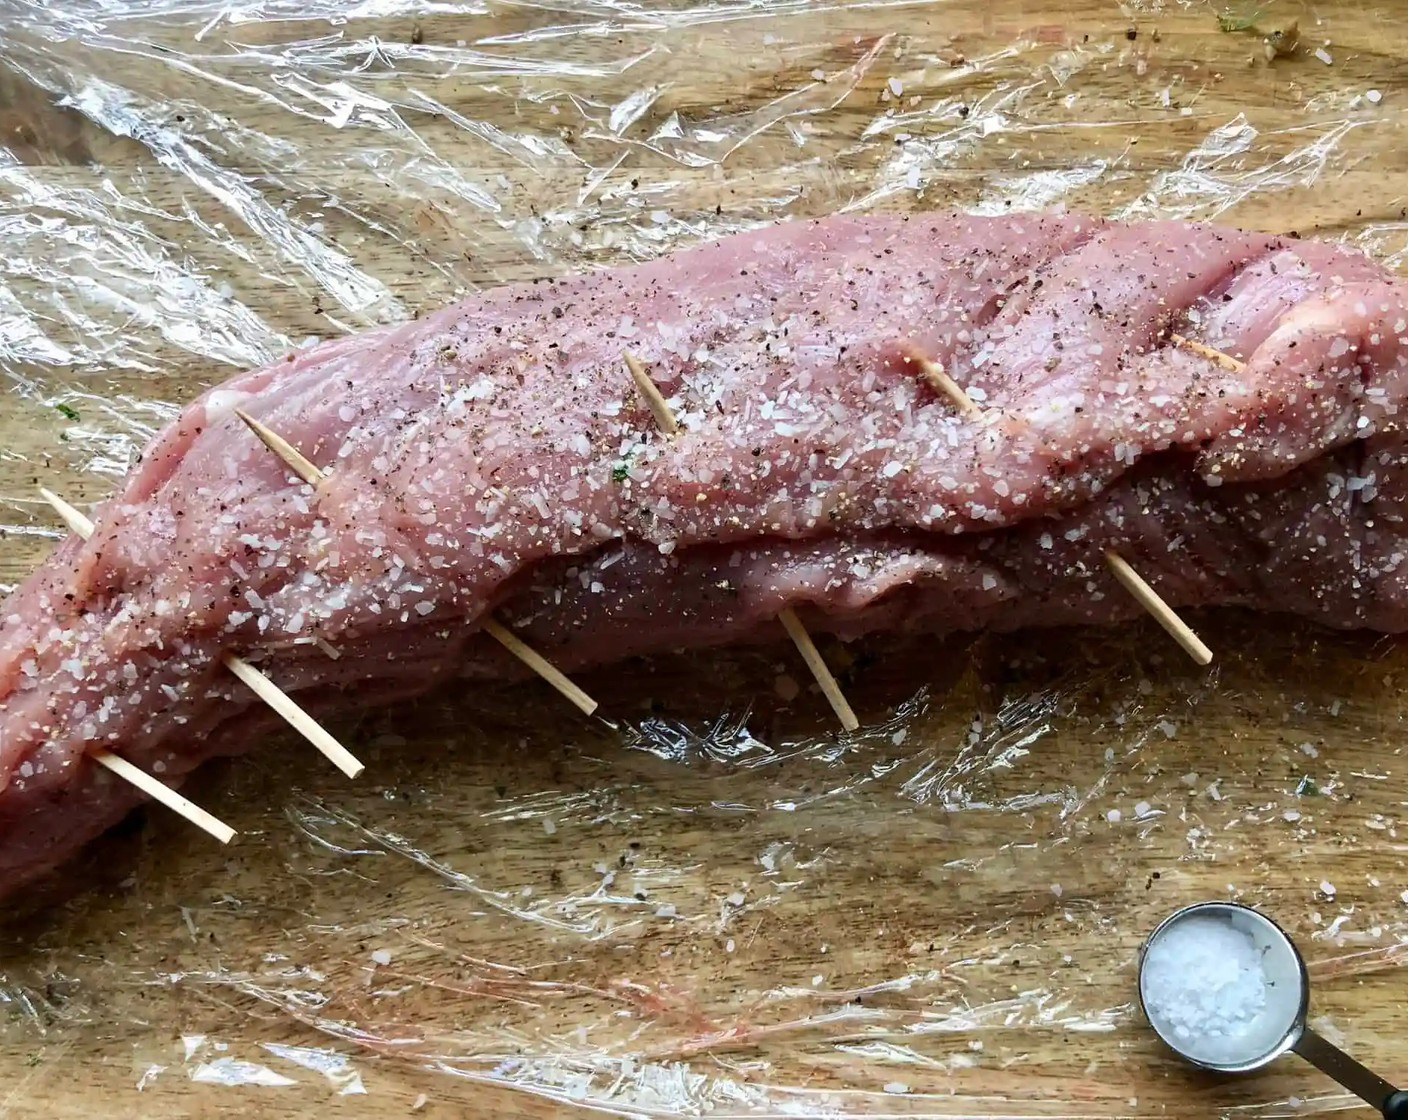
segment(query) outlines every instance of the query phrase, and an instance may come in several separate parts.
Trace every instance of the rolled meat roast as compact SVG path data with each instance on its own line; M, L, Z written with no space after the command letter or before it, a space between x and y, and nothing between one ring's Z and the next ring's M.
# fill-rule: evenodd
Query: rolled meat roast
M492 615L567 673L657 651L775 640L779 612L792 607L813 633L952 632L1122 622L1141 610L1112 577L1103 553L1116 549L1175 607L1235 605L1394 634L1408 628L1402 424L1408 349L1408 285L1362 255L1332 244L1182 223L1119 224L1078 216L973 217L951 214L798 220L681 252L653 263L500 288L419 320L317 345L205 392L156 438L122 488L95 510L92 538L69 537L0 612L0 892L12 892L62 863L131 810L141 796L90 758L101 748L175 785L206 759L257 745L260 703L220 662L233 651L316 712L416 695L453 676L488 683L527 672L483 628ZM297 479L234 414L238 408L265 423L328 473L316 487ZM662 433L622 365L628 350L644 363L681 425ZM937 361L982 410L970 419L918 375L914 354Z

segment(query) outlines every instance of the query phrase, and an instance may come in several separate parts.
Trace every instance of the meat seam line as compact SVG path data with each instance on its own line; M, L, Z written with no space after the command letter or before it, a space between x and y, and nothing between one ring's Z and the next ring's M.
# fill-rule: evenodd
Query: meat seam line
M793 641L845 730L849 732L859 729L859 721L811 636L792 608L786 607L780 612L779 620ZM673 435L679 431L679 424L668 404L647 371L635 355L628 351L623 354L623 360L638 390L643 396L659 427L668 435Z
M234 654L227 652L221 656L223 664L290 725L301 734L348 777L355 779L365 771L365 765L256 667ZM66 501L41 487L41 494L60 514L71 529L86 540L93 533L94 523Z
M228 844L237 834L235 830L170 787L117 754L100 747L88 753L90 757L120 778L206 832L222 844ZM41 487L39 492L54 508L72 531L85 540L91 536L94 526L92 521L74 507L56 495Z
M1198 665L1208 665L1213 659L1213 652L1126 560L1113 550L1106 550L1104 556L1114 576L1126 590L1174 639ZM911 347L906 352L906 359L916 365L925 381L954 405L965 419L977 422L985 416L984 412L949 375L942 365ZM1239 372L1245 368L1245 364L1230 356L1205 345L1175 334L1170 337L1175 344L1216 362L1229 370Z
M558 691L586 715L591 716L599 708L596 701L547 660L495 619L485 618L481 627L509 652ZM308 459L283 437L242 410L236 408L235 413L265 446L277 456L299 477L316 490L329 474Z

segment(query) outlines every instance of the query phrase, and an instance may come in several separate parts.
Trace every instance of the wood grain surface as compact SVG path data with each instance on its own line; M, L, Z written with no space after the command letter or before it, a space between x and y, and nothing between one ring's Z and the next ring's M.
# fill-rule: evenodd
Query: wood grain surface
M1194 1076L1162 1052L1136 1017L1132 972L1139 941L1173 907L1212 896L1260 904L1296 936L1312 967L1314 1021L1386 1077L1408 1083L1403 958L1408 940L1404 660L1395 643L1246 616L1196 618L1217 659L1197 670L1153 623L1123 631L825 648L864 727L844 740L782 631L775 650L633 664L584 682L617 727L581 718L541 684L352 716L338 728L369 768L351 784L291 737L202 775L190 793L241 831L227 850L153 808L107 840L35 912L10 918L0 952L0 1117L561 1116L597 1107L650 1116L1276 1117L1357 1107L1342 1091L1295 1058L1243 1080ZM1408 2L1265 5L1229 11L1199 3L994 0L881 4L455 4L282 6L257 19L234 4L77 5L71 16L1 0L0 32L0 580L11 585L41 562L61 532L36 483L83 503L107 494L176 402L289 345L419 313L484 286L640 257L765 219L851 209L1062 205L1113 214L1189 216L1351 240L1394 265L1408 259Z

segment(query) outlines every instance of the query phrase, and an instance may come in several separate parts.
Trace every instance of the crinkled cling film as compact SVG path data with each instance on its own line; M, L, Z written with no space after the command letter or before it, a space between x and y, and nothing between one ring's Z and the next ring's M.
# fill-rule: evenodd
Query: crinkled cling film
M155 810L105 841L58 903L18 922L0 958L4 1111L174 1116L222 1110L312 1115L334 1097L347 1117L466 1105L472 1114L552 1115L574 1103L632 1116L1116 1117L1230 1113L1269 1117L1348 1108L1348 1096L1302 1065L1212 1086L1176 1066L1137 1021L1132 971L1141 938L1176 905L1216 897L1262 905L1297 938L1312 965L1316 1023L1388 1076L1407 1076L1398 967L1408 933L1403 809L1404 665L1395 643L1249 616L1195 618L1218 658L1199 670L1157 628L824 646L864 726L845 736L781 630L775 649L627 664L586 682L613 723L584 719L540 684L439 696L340 727L369 770L350 783L294 738L211 770L191 790L242 833L228 850ZM110 493L151 434L202 387L315 339L405 318L496 283L630 261L773 220L842 210L1079 208L1117 216L1202 218L1347 239L1395 265L1408 250L1397 4L1226 11L1187 4L980 0L929 3L289 0L6 0L0 8L0 415L1 579L13 586L61 535L35 481L84 503Z

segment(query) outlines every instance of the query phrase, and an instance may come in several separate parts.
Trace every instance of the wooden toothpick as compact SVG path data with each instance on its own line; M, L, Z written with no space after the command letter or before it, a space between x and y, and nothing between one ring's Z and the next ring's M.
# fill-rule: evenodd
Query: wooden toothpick
M1246 364L1232 356L1198 341L1187 338L1179 334L1170 334L1170 338L1175 345L1209 359L1230 372L1239 373L1245 370Z
M791 607L785 607L778 617L846 731L853 731L859 728L859 721L810 635ZM646 400L659 427L668 434L675 435L680 427L668 405L644 367L632 353L625 352L623 359L638 390Z
M234 654L227 652L222 655L223 664L342 771L348 778L357 778L364 770L365 766L320 724L259 670ZM93 522L77 509L57 495L42 487L39 492L57 512L73 532L84 539L90 537L94 528Z
M482 624L484 630L575 705L586 715L590 716L598 709L598 703L542 656L495 619L487 617Z
M40 494L49 505L58 513L68 529L85 541L91 536L94 526L91 520L68 502L41 485L38 489Z
M628 350L623 356L624 362L637 389L644 398L657 424L666 434L675 435L679 429L679 424L667 402L639 360Z
M1205 665L1212 661L1213 653L1176 613L1128 563L1113 550L1105 550L1105 559L1119 582L1165 629L1198 664ZM932 362L916 350L909 348L906 358L918 365L926 380L957 406L962 414L969 420L981 419L982 411L947 374L938 363ZM1177 335L1173 335L1174 342L1224 363L1234 363L1226 368L1239 369L1245 367L1229 356L1192 342Z
M859 726L859 721L810 635L791 607L786 607L781 611L779 618L784 628L790 636L846 731L855 731Z
M228 844L237 834L235 830L173 789L117 754L101 748L90 753L90 757L120 778L198 827L223 844Z
M304 456L299 450L277 433L242 410L234 409L236 416L247 425L266 446L304 481L316 487L327 476L324 472Z
M488 617L482 624L483 630L588 716L593 715L599 704L543 657L496 620ZM283 437L241 410L235 410L237 415L271 451L304 481L315 487L329 477L329 473L316 466Z
M349 778L357 778L364 770L365 766L316 720L302 709L294 700L256 667L233 654L227 652L221 656L225 666L291 726L301 734Z
M924 380L939 393L953 403L964 418L971 421L980 420L984 414L982 410L951 377L940 363L934 361L912 347L906 347L906 360L917 365Z
M1115 576L1126 589L1160 624L1199 665L1208 665L1213 659L1213 653L1192 630L1124 559L1112 550L1106 550L1105 557Z

